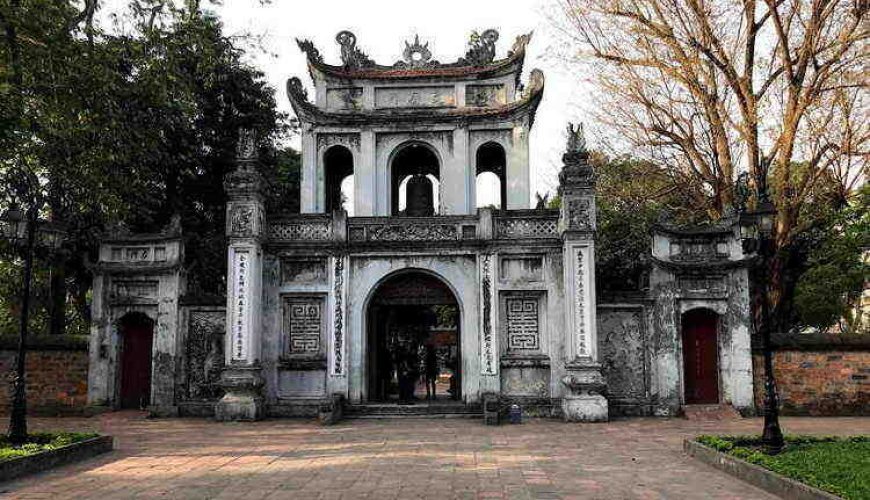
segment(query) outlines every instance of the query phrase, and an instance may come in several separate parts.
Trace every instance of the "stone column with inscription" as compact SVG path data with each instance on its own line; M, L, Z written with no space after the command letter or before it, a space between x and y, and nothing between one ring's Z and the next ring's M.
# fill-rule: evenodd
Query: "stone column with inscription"
M595 185L594 171L588 163L588 154L582 128L568 125L568 148L563 157L563 168L559 176L559 194L561 198L560 231L563 240L565 301L566 307L564 350L566 374L562 380L566 390L562 400L563 415L566 421L606 421L608 417L608 403L605 397L606 384L601 372L597 350L594 239L596 224Z
M215 406L215 418L224 421L255 420L264 417L263 382L260 363L261 353L261 286L262 263L261 241L265 230L265 217L263 201L263 181L258 170L258 161L256 153L256 139L252 131L242 130L239 137L235 170L225 176L224 184L228 195L226 230L228 238L227 306L226 365L220 381L226 393Z

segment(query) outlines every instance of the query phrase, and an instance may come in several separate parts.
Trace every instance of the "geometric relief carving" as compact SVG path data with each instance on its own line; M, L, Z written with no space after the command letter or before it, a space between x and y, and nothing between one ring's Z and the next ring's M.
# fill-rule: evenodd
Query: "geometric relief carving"
M186 378L186 390L184 396L189 400L211 400L219 398L222 394L222 390L219 384L220 374L224 365L224 344L226 315L224 311L190 311L188 329L185 348Z
M609 392L616 397L639 398L646 396L646 388L645 375L646 371L644 330L642 324L642 309L631 309L603 310L598 321L600 361L602 365L602 372L607 382Z
M331 222L328 220L314 220L310 221L300 220L294 221L275 221L270 223L268 236L271 241L297 241L301 240L312 241L321 241L331 239L332 233Z
M557 227L558 219L556 216L551 218L495 218L495 227L496 237L502 239L523 239L554 238L558 238L558 231Z
M538 309L538 298L514 297L506 299L506 310L508 350L536 350L540 348L540 339Z
M321 353L323 333L323 316L324 300L320 297L286 297L284 304L284 320L286 336L285 355L316 355Z

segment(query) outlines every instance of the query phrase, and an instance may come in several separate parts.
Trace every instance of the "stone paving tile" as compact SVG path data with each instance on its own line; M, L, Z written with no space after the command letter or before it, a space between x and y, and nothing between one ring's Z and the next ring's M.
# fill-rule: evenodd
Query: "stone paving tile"
M536 420L517 426L486 427L476 420L352 420L329 428L304 420L272 420L247 424L218 423L203 419L148 420L139 412L118 412L91 418L31 419L32 429L96 430L116 436L116 451L96 458L0 485L0 497L17 499L96 498L102 500L140 498L204 499L289 499L336 500L359 499L520 499L770 499L766 493L684 456L681 446L683 438L704 433L757 433L761 427L760 419L720 422L691 422L679 419L631 419L602 424L564 424L558 421ZM870 418L784 418L783 427L789 433L820 434L870 434Z

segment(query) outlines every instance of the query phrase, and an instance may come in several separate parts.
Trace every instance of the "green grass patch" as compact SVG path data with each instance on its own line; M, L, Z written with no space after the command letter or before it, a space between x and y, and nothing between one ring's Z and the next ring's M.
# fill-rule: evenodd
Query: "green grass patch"
M848 499L870 499L870 436L836 437L786 436L786 448L779 455L771 456L762 452L760 438L756 436L717 436L705 435L695 438L698 442L712 448L748 462L761 466L785 476Z
M98 436L98 434L94 433L62 432L38 432L29 434L27 443L19 446L13 446L8 440L6 436L0 436L0 461L4 461L24 456L31 455L44 451L55 449Z

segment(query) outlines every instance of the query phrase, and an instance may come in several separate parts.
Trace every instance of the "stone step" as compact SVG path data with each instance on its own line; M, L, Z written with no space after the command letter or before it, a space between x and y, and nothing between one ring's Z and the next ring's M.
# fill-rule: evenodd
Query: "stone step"
M691 421L704 421L727 420L738 420L742 418L740 414L729 404L694 404L692 405L684 405L682 409L683 417Z
M465 405L461 404L433 404L421 403L409 405L371 403L369 404L356 404L345 406L343 414L345 418L482 418L482 407L478 404Z

